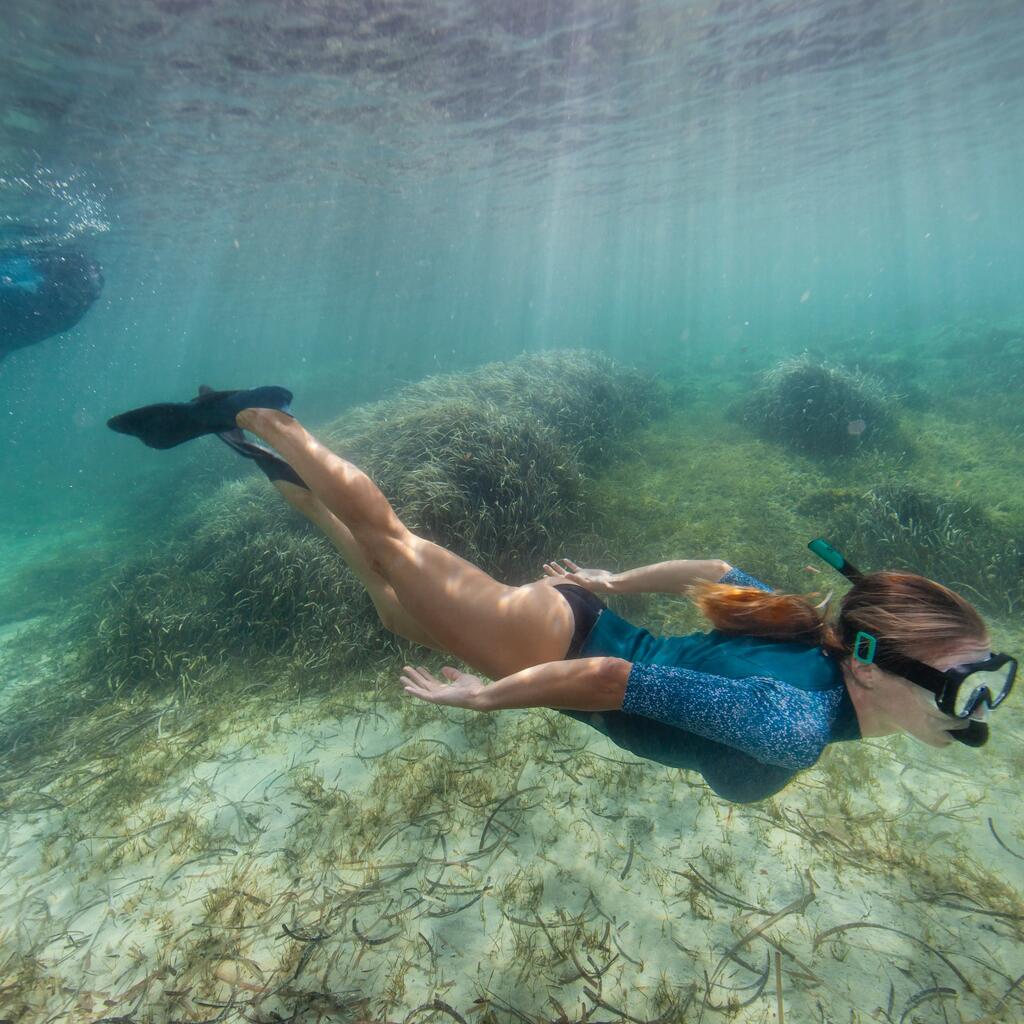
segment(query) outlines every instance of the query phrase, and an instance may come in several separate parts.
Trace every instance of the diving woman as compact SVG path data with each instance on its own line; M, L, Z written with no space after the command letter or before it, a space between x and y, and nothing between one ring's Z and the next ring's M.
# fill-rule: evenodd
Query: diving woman
M401 676L405 692L423 701L481 711L537 707L559 709L594 726L617 744L647 759L699 771L718 796L738 802L758 801L780 790L797 772L815 764L827 744L902 731L931 746L946 746L956 738L977 746L987 737L982 717L1010 693L1016 660L991 652L986 625L969 602L937 582L907 572L860 573L823 541L814 549L853 582L833 623L805 597L778 593L722 560L676 560L615 575L560 562L548 563L544 579L518 587L504 585L462 558L407 529L369 476L321 444L288 411L292 393L272 387L230 392L203 391L189 403L161 403L115 416L109 426L162 449L211 432L257 463L286 499L327 535L365 585L385 626L401 636L457 657L493 682L448 666L440 680L425 669L407 666ZM630 591L691 594L714 628L708 633L659 638L615 615L597 594ZM245 429L273 448L245 439Z

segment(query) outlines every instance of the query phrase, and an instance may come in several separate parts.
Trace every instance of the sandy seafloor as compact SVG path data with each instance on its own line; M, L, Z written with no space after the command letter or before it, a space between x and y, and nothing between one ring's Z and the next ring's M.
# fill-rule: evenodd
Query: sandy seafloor
M148 708L129 727L145 737L139 761L180 751L180 766L125 817L112 805L79 812L65 790L59 805L42 789L36 806L6 814L0 827L1 1007L10 1020L549 1019L774 1021L780 997L789 1021L1018 1021L1024 956L1020 919L1024 832L1016 770L1006 753L1022 741L1020 713L1001 714L999 744L967 763L897 738L835 749L775 800L733 807L713 797L694 775L639 762L586 728L547 710L489 715L390 702L379 694L347 705L313 700L272 710L254 701L224 720L216 741L191 751L188 713ZM107 769L103 757L76 767L83 798Z
M149 700L103 708L90 733L69 729L66 744L19 779L6 772L0 835L0 1021L677 1021L775 1021L781 1004L788 1022L959 1024L1024 1020L1024 816L1020 800L1024 715L1017 694L993 716L993 739L984 750L934 750L899 736L838 745L776 797L753 806L731 805L715 798L696 775L640 761L581 724L546 710L477 715L400 698L396 662L383 659L376 668L358 667L363 690L283 701L225 677L239 696L216 707ZM692 481L711 481L722 444L737 458L730 514L687 524L691 546L721 535L726 549L751 530L735 515L778 474L760 445L746 448L721 425L672 440L678 467L663 449L654 493L685 467ZM4 626L0 641L0 712L10 695L53 670L24 638L61 632L67 608L48 615ZM1017 623L995 623L995 646L1015 650L1021 638ZM751 543L771 545L787 523L766 523ZM620 487L640 508L651 496ZM684 555L668 536L651 540Z

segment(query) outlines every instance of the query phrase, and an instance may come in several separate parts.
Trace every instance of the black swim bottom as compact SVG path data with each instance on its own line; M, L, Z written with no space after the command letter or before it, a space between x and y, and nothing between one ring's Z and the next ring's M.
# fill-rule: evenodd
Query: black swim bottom
M600 614L606 607L605 603L587 589L575 584L556 584L555 589L559 591L569 604L573 612L574 630L565 658L567 660L579 657L583 644L593 628Z

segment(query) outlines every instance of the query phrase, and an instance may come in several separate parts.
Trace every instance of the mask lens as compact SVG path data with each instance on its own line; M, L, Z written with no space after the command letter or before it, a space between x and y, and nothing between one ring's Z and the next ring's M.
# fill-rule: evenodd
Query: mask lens
M958 716L966 715L973 711L984 695L978 695L978 690L986 687L990 695L989 706L995 706L1006 696L1013 674L1013 662L989 670L977 670L963 679L955 696L953 713Z

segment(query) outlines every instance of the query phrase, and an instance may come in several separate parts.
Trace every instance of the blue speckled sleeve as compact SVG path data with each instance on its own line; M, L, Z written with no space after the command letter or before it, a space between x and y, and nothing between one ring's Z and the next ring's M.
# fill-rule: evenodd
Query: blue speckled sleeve
M763 763L798 769L814 765L828 741L842 690L804 691L769 677L730 678L678 667L634 663L628 680L622 711L651 718L741 750Z
M769 592L773 589L771 587L756 578L737 568L732 567L718 582L741 587L749 587Z

